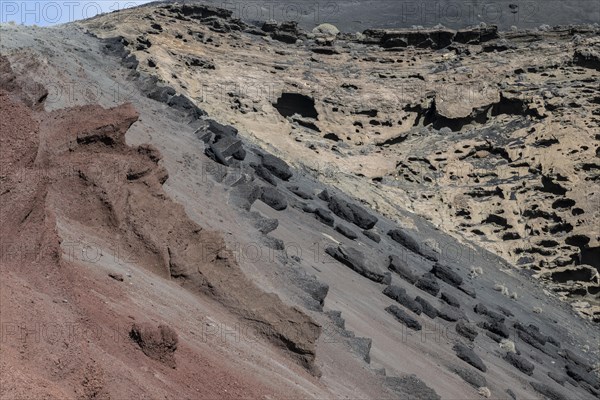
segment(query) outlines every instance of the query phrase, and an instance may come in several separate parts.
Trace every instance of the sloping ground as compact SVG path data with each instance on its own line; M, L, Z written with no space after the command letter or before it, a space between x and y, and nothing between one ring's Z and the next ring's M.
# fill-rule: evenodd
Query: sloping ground
M378 211L398 221L400 205L423 216L448 233L480 243L519 268L529 269L587 317L597 320L598 304L599 193L595 188L598 177L598 67L598 27L559 27L545 31L499 32L493 27L458 30L370 30L360 35L308 35L292 23L269 23L257 28L234 19L229 11L191 5L169 5L125 10L115 19L110 14L81 23L101 38L123 36L139 71L158 78L162 85L189 98L222 123L234 123L239 130L296 165L308 168L322 181L352 193Z
M216 122L202 110L143 71L119 38L102 42L72 26L51 29L14 27L3 30L2 52L7 55L21 81L71 88L70 96L46 95L45 108L70 120L66 107L83 106L108 120L125 117L122 125L103 131L74 129L84 140L69 147L91 166L77 164L101 189L73 193L67 188L46 186L77 199L105 197L120 205L124 190L149 209L132 206L115 221L98 222L69 212L70 208L53 197L50 210L58 210L55 227L62 242L62 264L71 265L69 290L81 290L71 297L66 293L40 299L29 289L17 297L19 276L43 280L41 276L7 263L8 283L16 289L5 297L18 299L20 314L1 314L19 322L38 310L56 306L59 322L64 308L77 306L73 319L110 330L124 325L123 341L89 335L66 348L60 341L39 345L35 354L43 354L60 367L40 369L20 336L5 345L12 352L2 370L3 386L15 391L21 375L12 372L30 368L45 379L27 386L25 396L36 398L53 390L69 392L64 397L74 397L89 386L87 396L135 397L135 390L149 398L361 398L474 399L490 391L492 398L597 398L598 331L593 324L576 316L568 306L539 288L536 282L472 242L460 243L425 221L397 206L393 220L380 215L343 191L323 184L304 169L293 167L248 140L247 132ZM271 313L255 297L245 298L236 281L225 281L213 268L224 242L242 272L257 286L290 304L321 326L313 363L323 374L317 379L291 360L299 357L273 346L257 328L264 324L244 319L251 311L262 320L273 321ZM209 258L198 264L213 288L198 291L204 281L158 245L170 243L177 254L187 236L177 238L189 226L204 227L194 235L209 235ZM68 348L89 347L91 360L100 358L98 374L79 375L81 368L62 367L79 360ZM123 102L130 101L140 115L127 131L125 147L121 136L133 115ZM360 188L350 193L359 195L365 186L359 178L348 178L345 184ZM179 336L174 354L172 333L158 324L169 327ZM151 326L137 330L129 339L130 329L149 321ZM303 114L311 114L311 101L304 99ZM128 251L128 243L141 246L140 251ZM68 179L84 184L78 172ZM28 96L31 105L45 95ZM184 260L198 253L182 251ZM99 103L113 112L87 105ZM185 216L169 199L185 208ZM177 368L169 366L173 354ZM61 128L58 138L70 132ZM115 152L108 165L105 157ZM244 285L243 275L234 275ZM102 385L94 377L104 376Z
M21 92L7 60L2 57L2 246L2 309L3 327L2 398L66 398L122 398L128 393L145 396L162 391L169 396L191 397L198 393L207 398L257 397L274 389L276 385L243 375L230 358L229 364L215 361L217 354L210 350L206 356L182 341L174 359L162 356L168 349L158 349L156 357L176 371L142 360L128 334L134 320L155 330L157 316L144 315L148 305L134 305L145 297L130 298L114 285L133 284L123 277L124 272L114 269L112 279L78 265L79 251L94 268L108 267L102 253L111 252L116 263L136 264L161 277L177 281L193 293L214 299L245 320L252 321L255 335L267 337L291 352L307 369L314 371L313 362L319 326L299 310L284 305L277 296L262 292L243 275L219 235L205 230L189 220L182 208L169 200L161 187L168 175L159 164L161 154L151 146L128 147L124 141L125 132L139 117L129 103L109 110L96 106L75 107L52 112L35 112L24 103L31 93ZM145 377L152 369L172 384L160 390ZM163 291L172 296L182 289L160 283L147 301ZM157 324L175 325L175 345L178 330L184 337L195 332L180 330L186 325L176 321L159 320ZM205 333L201 314L196 314L196 328ZM173 299L176 307L194 307L188 300L180 302ZM85 236L87 246L76 240ZM160 318L175 317L161 312Z

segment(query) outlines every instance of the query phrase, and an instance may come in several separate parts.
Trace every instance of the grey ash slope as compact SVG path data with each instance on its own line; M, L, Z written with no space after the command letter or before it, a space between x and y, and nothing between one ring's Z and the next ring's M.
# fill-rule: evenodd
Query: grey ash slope
M316 312L328 309L329 302L343 306L326 314L334 317L334 325L340 327L339 317L356 311L354 303L369 302L372 297L381 297L386 285L395 282L403 293L391 302L383 298L390 306L376 311L392 328L413 339L408 341L409 347L422 345L431 348L426 335L424 341L409 330L443 326L442 339L430 339L442 355L445 370L453 371L468 367L460 362L470 364L486 374L486 384L501 396L505 395L500 387L513 379L529 379L534 385L506 386L525 393L557 384L548 374L562 377L583 397L597 394L598 380L591 372L594 367L592 359L576 364L570 352L598 340L592 324L575 317L566 305L545 295L526 274L516 274L498 258L473 245L466 247L433 228L425 220L410 216L417 230L407 229L367 209L352 198L320 183L304 171L296 170L280 159L246 142L234 127L222 125L212 120L199 120L192 118L191 125L204 154L205 171L239 212L240 224L264 226L278 224L274 230L259 231L258 248L273 250L273 257L262 268L283 274L271 284L285 286L279 290L303 302L305 307ZM401 374L404 369L399 363L377 355L390 350L374 340L357 339L345 330L349 346L364 360L383 367L391 375ZM479 333L470 345L455 333L457 324L469 323L472 331ZM419 296L437 309L438 317L433 319L421 314L421 306L415 306L414 296ZM414 284L404 275L387 272L390 257L394 259L393 272L402 267L421 277ZM347 293L347 276L358 286L368 286L366 298ZM391 308L401 315L408 330L380 312ZM518 356L514 355L499 346L503 338L516 342ZM425 276L438 290L421 290L419 283ZM518 296L512 299L494 287L499 283ZM365 234L364 230L377 233L381 240L377 243ZM252 238L251 229L238 229L236 240L245 233ZM569 398L569 390L554 388L563 398ZM470 270L473 265L481 266L483 274ZM364 321L374 316L355 315ZM543 310L539 315L532 312L539 307ZM368 337L371 333L367 330L359 333ZM446 347L442 341L458 344ZM391 378L388 385L395 387ZM375 355L369 356L369 347Z
M599 50L598 25L570 25L526 31L501 31L490 25L455 30L444 28L410 30L369 29L360 34L310 33L291 22L268 22L253 26L235 18L234 12L189 3L152 7L142 7L85 21L80 24L102 38L124 36L139 70L157 78L169 87L153 97L178 95L169 101L183 108L185 95L219 121L233 123L249 139L263 147L268 147L290 163L323 173L317 178L359 198L370 207L399 222L398 204L424 217L444 231L490 249L518 268L529 270L578 311L592 320L600 318L598 256L600 249L598 202L600 195L593 184L598 181L598 95L597 90ZM338 230L354 234L341 226Z
M398 207L398 211L411 225L401 226L371 210L348 194L320 183L310 171L297 169L245 139L241 131L214 122L186 98L160 89L160 84L136 70L136 63L119 44L120 40L102 42L70 26L48 30L46 40L35 40L41 30L20 28L3 32L2 52L25 70L27 63L21 57L22 48L30 46L30 52L45 54L49 63L41 79L58 79L60 69L73 75L82 68L89 75L79 83L99 85L107 93L116 81L128 88L128 97L142 113L141 121L128 134L128 141L154 143L165 155L165 163L171 177L165 187L176 200L184 205L191 217L212 228L229 233L229 246L238 246L241 266L259 283L313 316L326 331L320 346L324 383L336 387L331 369L342 370L348 366L332 364L329 341L347 347L364 374L387 385L390 398L408 394L422 398L478 398L477 387L489 387L493 398L512 398L507 389L520 398L592 399L598 396L598 377L592 370L598 355L599 334L597 326L576 316L568 305L544 293L535 280L510 268L501 259L472 243L464 244L438 230L423 219ZM385 310L393 305L422 326L421 332L407 326ZM511 355L498 344L507 333L516 346L517 355ZM79 93L76 99L60 98L53 105L58 108L70 102L81 104L90 100ZM400 288L403 295L392 299L383 293L390 283ZM121 98L102 96L98 100L108 106L121 102ZM519 294L515 300L493 287L500 283L511 293ZM249 255L248 248L259 248L261 256ZM366 397L383 398L363 387ZM481 267L481 272L470 272L473 266Z

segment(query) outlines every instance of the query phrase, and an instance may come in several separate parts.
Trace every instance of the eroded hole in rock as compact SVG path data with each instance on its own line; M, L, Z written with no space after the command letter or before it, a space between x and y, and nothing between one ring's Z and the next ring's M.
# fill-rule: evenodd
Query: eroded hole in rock
M592 277L592 271L587 268L581 268L577 269L573 269L557 272L552 273L551 277L553 281L561 283L565 283L569 281L578 281L589 282Z
M293 116L294 114L298 114L306 118L311 118L318 119L318 113L315 108L315 103L313 98L299 93L283 93L278 99L274 106L282 116L287 117Z
M567 238L566 237L565 243L574 246L582 248L587 245L590 241L591 240L588 236L582 235L573 235Z
M593 266L595 268L600 272L600 247L593 247L581 249L581 263Z
M554 209L567 209L572 207L577 203L573 200L568 198L563 198L565 199L559 199L555 201L552 205L553 210Z

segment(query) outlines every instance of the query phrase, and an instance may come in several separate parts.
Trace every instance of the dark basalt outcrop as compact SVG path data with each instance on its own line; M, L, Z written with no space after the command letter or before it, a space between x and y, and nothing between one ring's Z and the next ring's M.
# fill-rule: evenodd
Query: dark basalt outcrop
M476 327L462 320L458 321L455 327L456 332L462 336L472 341L478 336L478 333Z
M383 273L378 271L373 267L368 265L368 264L363 253L351 247L340 246L336 247L327 247L324 251L338 261L354 270L354 271L375 282L380 283L389 283L391 278L390 273Z
M509 352L504 356L504 360L505 360L519 370L525 374L531 376L534 370L534 365L523 357L513 353Z
M444 28L438 29L396 30L367 30L363 33L367 36L367 42L378 42L384 48L399 48L413 46L419 48L441 49L449 46L454 42L464 44L480 44L498 38L498 31L496 26L491 26L487 27L482 27L463 29L458 31Z
M285 181L289 180L293 174L289 166L286 162L275 156L270 154L260 154L262 165L272 173L272 174Z
M419 296L415 297L415 301L421 305L423 313L429 317L429 318L434 319L438 316L438 310L433 306L426 300Z
M413 299L407 294L405 289L394 285L390 285L384 289L383 294L391 298L406 308L418 315L422 314L422 307L420 303Z
M329 199L329 208L333 213L347 221L352 223L363 229L371 229L376 223L378 219L367 211L362 207L347 201L337 196L331 196Z
M463 280L461 276L455 272L448 266L441 264L436 263L432 268L431 273L441 280L453 286L458 287L462 284Z
M459 343L454 345L453 349L455 352L457 357L476 368L482 372L486 372L487 368L479 356L472 350L464 344Z
M391 255L389 258L389 264L388 269L396 273L403 279L412 284L414 284L418 279L418 277L412 269L408 265L404 260L404 259L395 255Z
M286 197L280 192L276 188L270 187L263 187L261 191L260 198L261 201L268 205L272 208L278 211L281 211L286 209L288 205Z
M435 391L414 375L409 375L402 377L385 377L385 384L400 396L398 398L409 398L412 400L440 400L441 398Z
M426 273L418 279L414 286L432 295L436 297L440 290L440 287L435 276L430 273Z
M406 312L395 305L390 305L385 309L388 313L392 314L395 319L409 328L418 331L422 330L422 327L419 321L412 317Z
M344 236L352 240L358 238L358 235L349 227L343 224L339 224L335 226L335 230L340 233Z
M393 240L400 244L407 249L428 259L434 261L438 261L438 254L426 245L420 245L415 237L411 234L402 229L393 229L388 232L388 236Z

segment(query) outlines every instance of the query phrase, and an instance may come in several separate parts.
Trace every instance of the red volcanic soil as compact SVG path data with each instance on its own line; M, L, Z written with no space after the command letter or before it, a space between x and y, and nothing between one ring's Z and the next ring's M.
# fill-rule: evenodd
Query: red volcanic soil
M284 305L277 296L263 293L242 274L220 236L190 221L181 207L170 200L161 187L168 176L158 151L151 146L130 147L125 144L125 133L138 117L136 110L128 104L111 109L94 106L75 107L49 113L42 111L43 95L22 91L5 58L0 59L0 184L0 240L3 248L0 269L0 310L2 326L0 369L0 398L15 399L55 399L194 398L213 399L298 397L298 393L242 367L248 359L235 350L187 340L193 333L190 326L196 319L194 297L200 305L214 304L217 310L232 319L255 321L259 336L267 338L282 350L272 349L288 356L314 374L318 372L312 362L320 327L298 309ZM69 237L93 237L101 252L109 251L107 243L118 243L122 258L147 270L139 273L139 283L110 278L99 262L94 269L83 265L69 256L70 246L62 235L67 232ZM171 304L163 293L182 299L180 304ZM309 375L293 363L287 366ZM154 284L156 293L144 289ZM175 317L180 314L187 316L178 322Z

